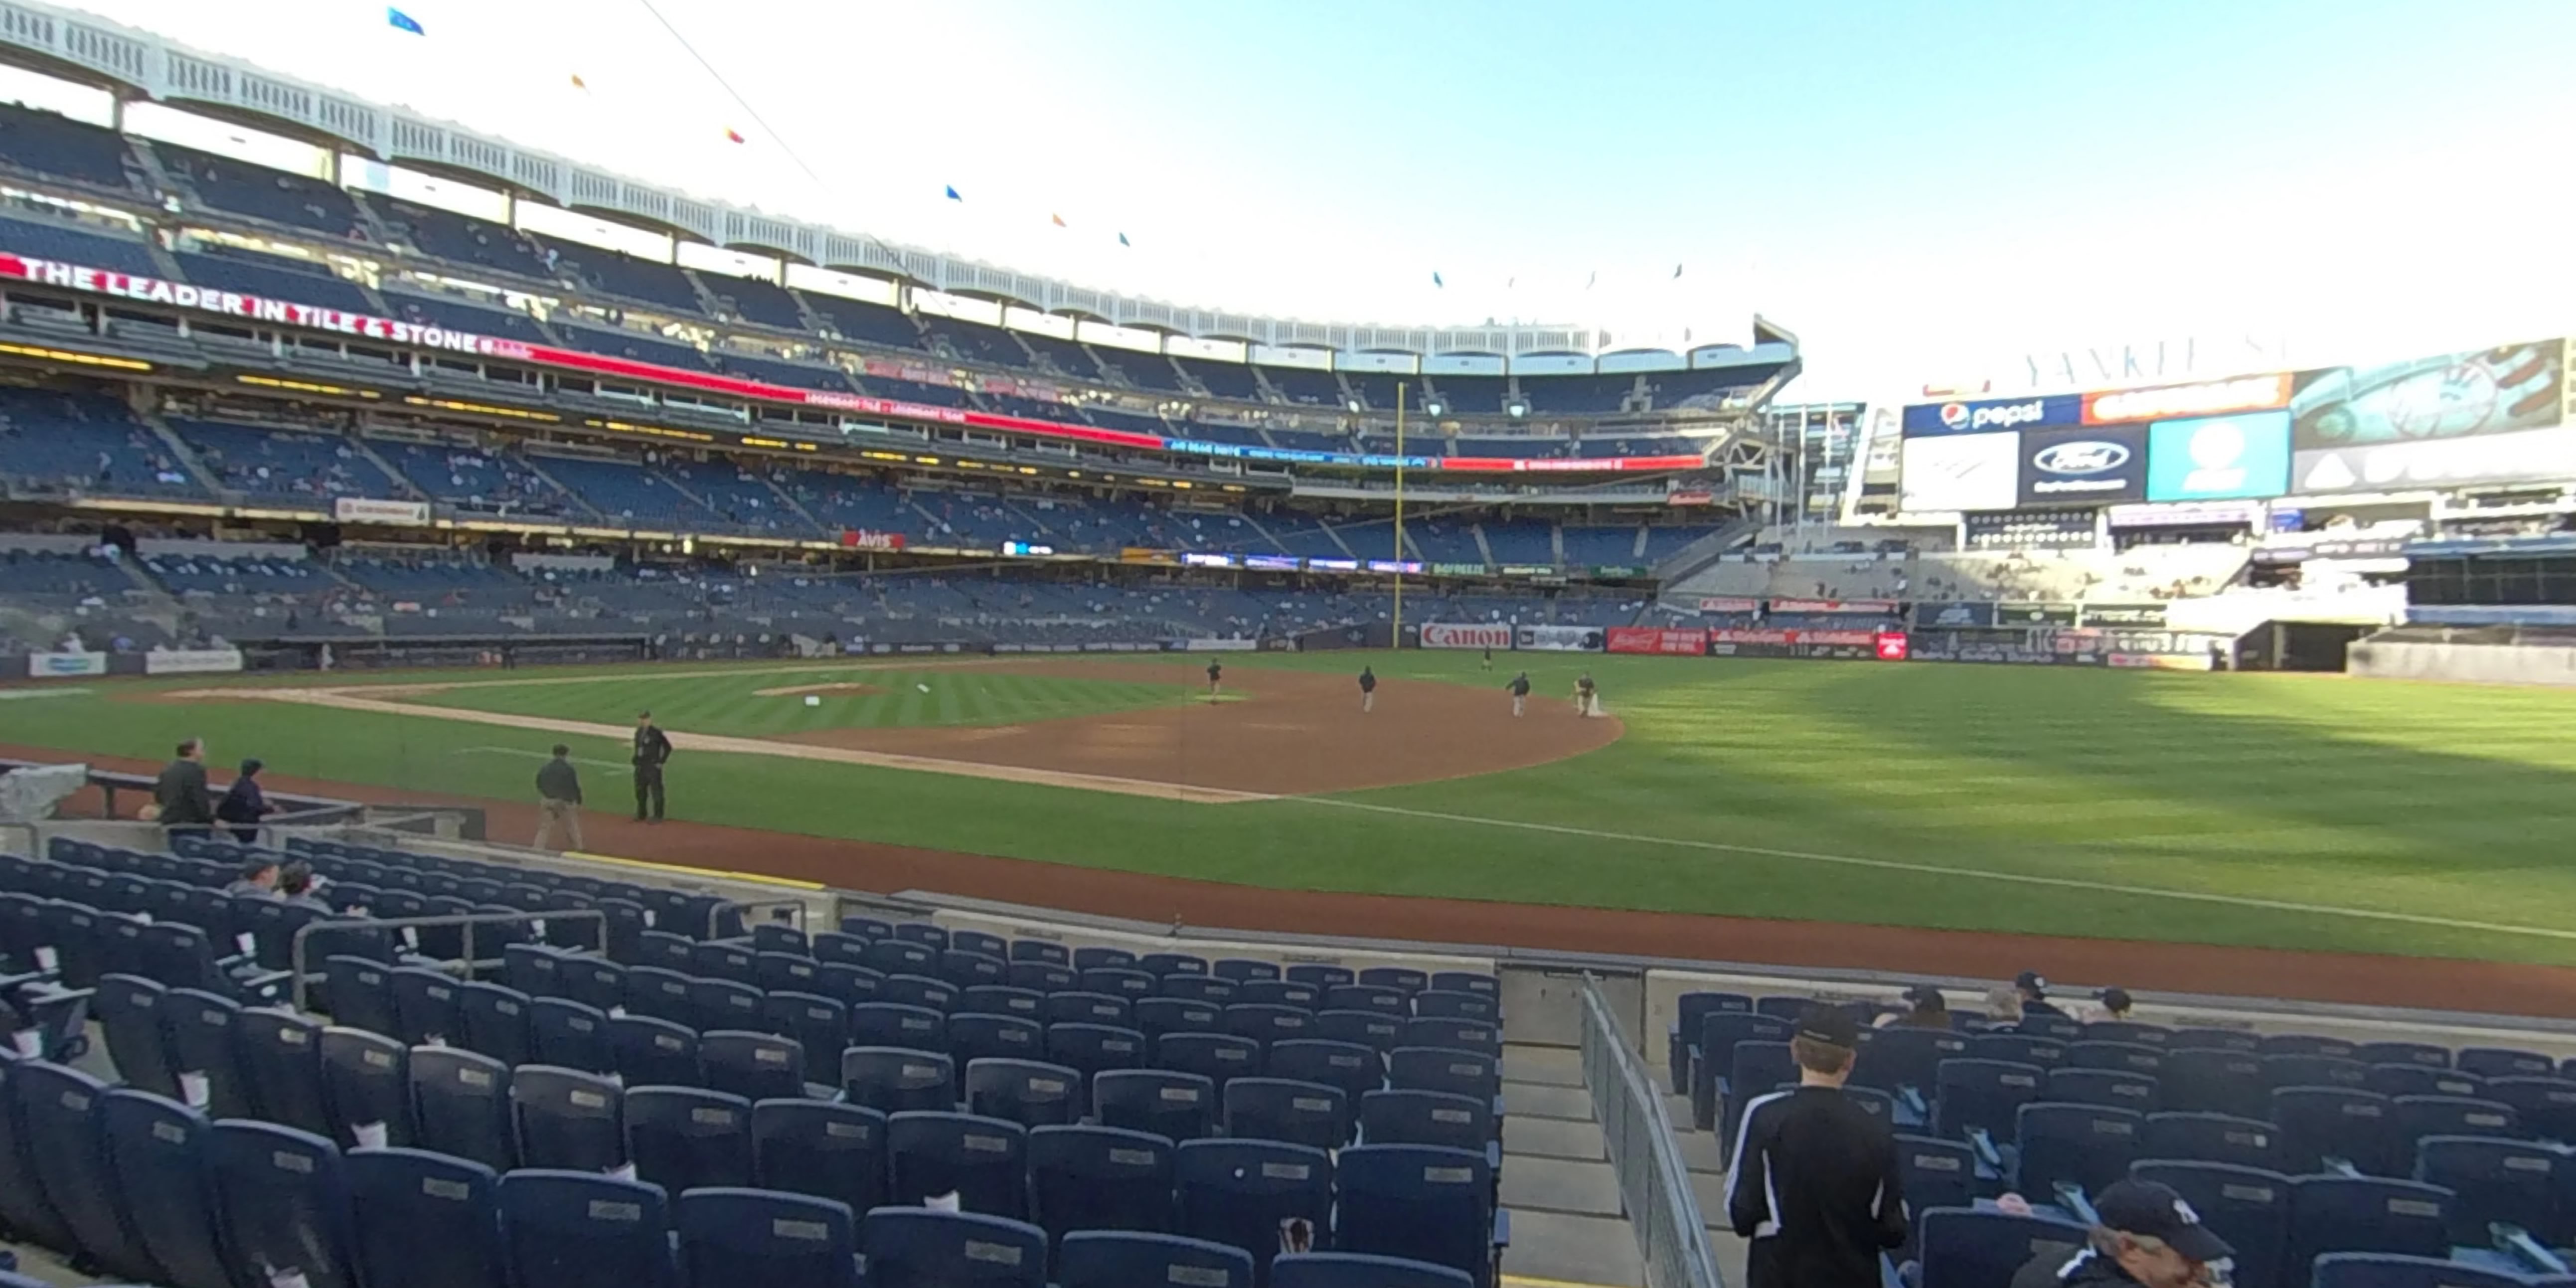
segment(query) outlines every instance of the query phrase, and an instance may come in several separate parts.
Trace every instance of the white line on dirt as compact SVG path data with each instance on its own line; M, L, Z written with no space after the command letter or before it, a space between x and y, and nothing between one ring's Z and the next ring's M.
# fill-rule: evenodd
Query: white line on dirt
M2201 892L2142 887L2065 878L1668 837L1424 810L1321 796L1293 796L1281 800L1444 822L1517 829L1559 835L1893 871L2307 914L2576 941L2576 930L2499 923L2380 910L2363 909Z

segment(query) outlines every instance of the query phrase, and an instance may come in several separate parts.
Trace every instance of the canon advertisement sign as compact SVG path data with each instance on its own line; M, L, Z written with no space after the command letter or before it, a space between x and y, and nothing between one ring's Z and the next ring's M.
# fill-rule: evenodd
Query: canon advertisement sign
M2144 426L2108 426L2100 428L2027 432L2021 435L2018 501L2023 506L2103 505L2141 501L2146 495L2147 465L2147 432Z

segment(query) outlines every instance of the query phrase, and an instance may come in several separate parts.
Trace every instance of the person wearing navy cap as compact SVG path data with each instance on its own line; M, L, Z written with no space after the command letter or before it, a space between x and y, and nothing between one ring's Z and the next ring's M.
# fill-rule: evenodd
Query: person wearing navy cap
M2123 988L2115 986L2102 989L2097 996L2100 1012L2099 1019L2115 1021L2126 1021L2132 1018L2133 1000L2130 994Z
M2111 1184L2093 1202L2098 1220L2080 1250L2044 1252L2022 1267L2010 1281L2010 1288L2082 1288L2093 1285L2146 1288L2190 1288L2223 1280L2235 1256L2232 1246L2201 1222L2199 1216L2174 1189L2158 1183L2130 1180Z
M2048 1016L2068 1018L2064 1011L2046 999L2047 981L2035 971L2023 971L2015 978L2014 987L2022 1002L2022 1011L2025 1016Z
M1918 984L1907 989L1899 996L1910 1005L1908 1011L1880 1019L1877 1027L1907 1027L1949 1030L1953 1027L1944 995L1938 987L1928 984Z
M1801 1075L1798 1087L1755 1096L1746 1103L1727 1174L1727 1206L1731 1227L1748 1240L1747 1278L1750 1288L1879 1288L1881 1252L1902 1246L1907 1232L1898 1150L1890 1127L1842 1092L1854 1065L1860 1033L1850 1010L1815 1004L1798 1017L1790 1044Z

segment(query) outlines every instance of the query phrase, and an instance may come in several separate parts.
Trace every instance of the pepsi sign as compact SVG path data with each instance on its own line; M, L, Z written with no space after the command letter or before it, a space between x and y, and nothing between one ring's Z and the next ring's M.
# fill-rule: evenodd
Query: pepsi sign
M1998 432L2082 423L2082 397L2078 395L2034 396L2020 398L1961 401L1911 405L1903 409L1902 432L1909 436Z
M2020 505L2103 505L2139 501L2145 497L2147 469L2147 434L2140 426L2106 426L2093 428L2048 430L2022 434L2018 480Z

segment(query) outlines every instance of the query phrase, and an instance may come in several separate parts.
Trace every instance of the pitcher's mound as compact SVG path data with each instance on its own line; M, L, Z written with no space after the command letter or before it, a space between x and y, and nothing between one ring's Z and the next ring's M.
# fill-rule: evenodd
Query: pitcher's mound
M857 682L833 682L808 685L779 687L757 690L755 695L766 697L788 697L810 695L837 695L860 696L880 693L885 691L875 685Z

